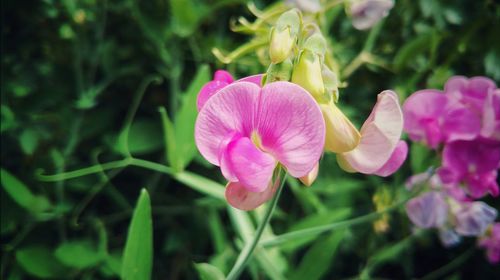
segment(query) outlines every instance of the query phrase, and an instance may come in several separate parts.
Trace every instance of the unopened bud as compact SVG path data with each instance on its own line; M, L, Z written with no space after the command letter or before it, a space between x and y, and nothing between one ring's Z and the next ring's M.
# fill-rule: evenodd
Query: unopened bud
M320 58L318 55L306 49L301 52L299 59L293 70L292 78L292 82L297 84L301 86L309 92L316 100L320 102L324 102L325 96L324 97L325 90L324 83L323 83Z
M326 104L319 104L321 110L325 121L326 129L325 150L337 153L344 153L352 150L360 143L361 134L350 121L332 101ZM350 169L347 167L343 169Z
M290 32L290 28L286 26L286 28L282 30L278 30L277 28L273 28L271 32L271 42L270 46L269 53L272 63L279 63L283 61L289 57L293 49L296 40L296 36L292 36Z

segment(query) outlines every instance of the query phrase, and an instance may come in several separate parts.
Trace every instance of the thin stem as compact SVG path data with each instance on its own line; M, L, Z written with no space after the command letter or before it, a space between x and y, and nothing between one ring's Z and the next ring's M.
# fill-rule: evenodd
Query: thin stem
M348 227L360 224L371 221L377 218L383 214L397 209L407 201L405 200L396 204L381 211L372 213L359 217L339 222L337 222L325 225L308 228L301 230L294 231L279 235L271 239L266 240L262 241L259 245L266 247L272 247L277 246L290 241L309 236L316 236L329 231L336 229Z
M441 279L462 264L473 255L474 251L474 248L471 248L464 253L447 264L436 270L428 274L421 278L419 279L422 280L426 280Z
M125 158L125 159L109 162L101 164L94 165L84 168L72 171L60 173L52 175L45 175L39 172L36 177L41 181L47 182L51 182L64 180L71 179L88 175L93 174L107 170L125 167L129 165L131 161L131 158Z
M263 218L260 223L255 233L253 240L249 243L245 244L245 246L241 252L235 264L229 273L226 279L231 280L238 279L239 276L243 271L246 265L251 257L259 242L263 232L265 228L269 222L273 212L276 207L279 198L284 185L286 181L287 173L285 173L277 190L272 200L265 213Z

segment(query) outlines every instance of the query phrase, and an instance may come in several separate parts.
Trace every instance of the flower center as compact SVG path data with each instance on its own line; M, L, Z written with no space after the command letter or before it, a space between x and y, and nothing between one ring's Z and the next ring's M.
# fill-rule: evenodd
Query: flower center
M258 149L263 150L262 143L262 141L260 137L256 131L253 131L251 134L251 140L252 142Z

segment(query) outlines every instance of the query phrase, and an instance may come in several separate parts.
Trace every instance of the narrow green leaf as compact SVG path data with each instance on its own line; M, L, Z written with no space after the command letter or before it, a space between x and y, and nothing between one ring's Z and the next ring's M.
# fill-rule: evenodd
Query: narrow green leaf
M16 251L16 259L19 265L27 272L31 275L41 278L60 278L64 276L68 277L67 272L68 272L67 268L62 265L54 256L49 248L41 246L35 246L31 247L27 247Z
M128 135L128 148L131 153L137 155L146 154L158 150L162 147L161 134L160 127L158 123L153 122L149 120L139 119L134 121L130 128L130 131Z
M24 183L19 180L6 170L2 169L1 170L0 178L2 186L4 189L14 201L22 207L32 212L33 213L37 213L45 211L51 207L50 203L46 198L42 196L38 196L34 195Z
M213 197L220 199L225 199L224 190L224 186L202 176L193 173L187 172L182 172L174 175L175 179L180 182L200 192L208 194Z
M25 129L20 136L19 140L21 148L26 155L32 155L38 145L38 135L35 130L31 129Z
M290 275L292 280L307 279L313 280L320 279L327 272L333 261L335 254L340 243L343 238L346 231L344 228L343 230L337 231L322 239L317 240L304 256L298 268Z
M83 269L95 266L103 260L103 255L99 253L95 245L89 240L74 240L62 244L56 249L55 254L56 258L62 263L67 266L72 267L79 269Z
M161 116L164 138L164 147L167 159L170 165L176 172L183 168L178 164L178 151L176 148L176 141L174 125L173 124L168 116L167 112L165 107L161 107L158 109Z
M127 280L145 280L151 278L153 251L153 242L151 208L149 195L145 189L142 189L130 224L126 243L123 257L123 261L121 274L121 278Z
M197 151L194 139L194 129L197 116L197 97L199 92L203 85L210 81L210 70L208 65L202 65L198 70L193 80L187 90L183 95L183 99L182 106L176 114L174 125L176 142L177 155L178 155L177 159L180 170L184 169L191 161L197 153Z
M196 269L201 280L224 280L225 278L224 274L216 267L210 264L206 263L195 263L194 265Z

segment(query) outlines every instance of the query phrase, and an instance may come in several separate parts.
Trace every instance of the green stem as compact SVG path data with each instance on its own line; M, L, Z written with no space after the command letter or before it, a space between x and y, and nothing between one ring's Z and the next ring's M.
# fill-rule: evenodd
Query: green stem
M473 255L474 251L474 248L471 248L464 253L447 264L436 270L426 275L419 280L426 280L441 279L452 271L454 270L462 264Z
M286 180L287 173L285 173L277 190L272 200L265 213L263 218L260 223L255 233L253 240L245 245L238 258L235 264L229 273L226 279L231 280L238 279L239 276L243 271L246 265L251 257L259 242L263 232L265 228L269 222L273 212L276 207L277 203Z
M405 200L396 204L381 211L372 213L359 217L339 222L337 222L325 225L308 228L301 230L294 231L279 235L271 239L266 240L262 241L259 245L266 247L272 247L277 246L290 241L309 236L316 236L329 231L336 229L344 228L360 224L371 221L379 217L383 214L397 209L407 201Z

